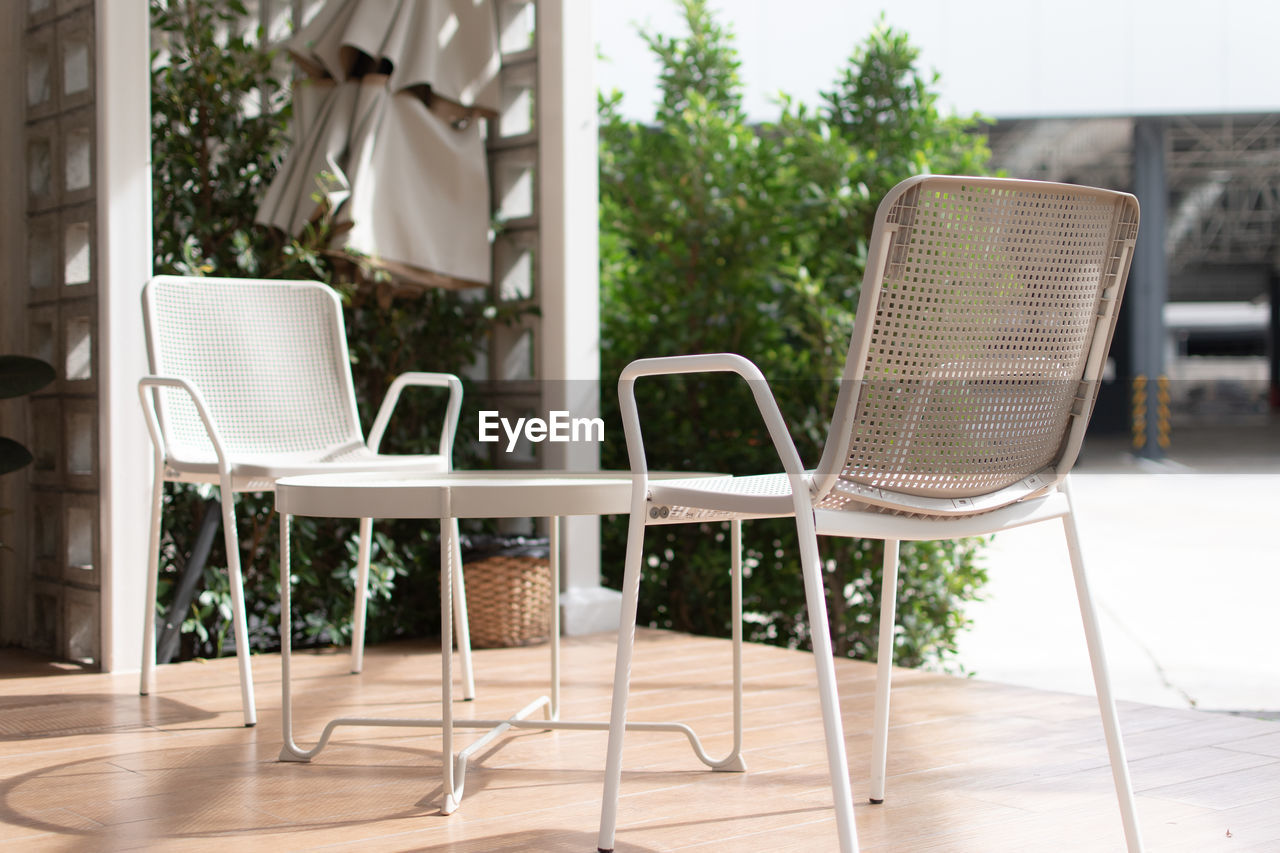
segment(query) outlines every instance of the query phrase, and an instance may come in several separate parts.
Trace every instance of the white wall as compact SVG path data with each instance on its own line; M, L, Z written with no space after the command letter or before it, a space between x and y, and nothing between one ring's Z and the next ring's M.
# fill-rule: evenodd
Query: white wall
M97 0L98 112L99 345L101 372L99 399L99 457L101 461L100 558L102 562L101 667L107 671L136 669L140 666L148 542L151 450L136 391L137 380L147 371L139 293L150 274L152 265L149 85L150 27L146 0Z
M720 21L736 32L746 90L745 107L755 121L777 118L776 93L780 90L816 106L819 91L828 87L884 9L889 25L905 30L921 51L921 66L939 71L943 105L963 113L978 111L995 118L1089 115L1136 115L1268 111L1280 110L1280 53L1273 44L1280 29L1280 4L1270 0L1069 0L973 0L964 4L947 0L788 0L711 0ZM682 33L675 0L594 0L595 33L603 58L597 76L602 90L620 89L626 94L625 113L635 119L652 116L657 66L634 30L637 22L666 35Z
M538 61L539 195L541 310L540 376L546 409L570 411L577 417L594 417L599 411L598 189L596 100L593 82L592 15L597 6L590 0L540 0L537 23ZM600 586L599 519L591 515L566 519L561 547L563 632L570 635L617 629L621 594ZM548 467L595 471L599 466L599 445L589 442L544 445L544 461Z

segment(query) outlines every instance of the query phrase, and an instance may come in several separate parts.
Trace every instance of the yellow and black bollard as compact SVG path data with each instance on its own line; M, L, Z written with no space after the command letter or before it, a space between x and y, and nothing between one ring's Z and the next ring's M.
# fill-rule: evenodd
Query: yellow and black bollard
M1157 405L1157 418L1156 429L1158 446L1163 450L1168 450L1171 440L1169 378L1161 374L1157 379L1156 397Z
M1132 443L1134 451L1140 451L1147 445L1147 376L1140 375L1133 378L1131 411L1132 419Z
M1132 444L1134 451L1142 455L1150 455L1153 445L1161 451L1167 450L1171 443L1170 402L1169 379L1163 375L1158 376L1153 386L1144 374L1133 378L1131 407L1132 421Z

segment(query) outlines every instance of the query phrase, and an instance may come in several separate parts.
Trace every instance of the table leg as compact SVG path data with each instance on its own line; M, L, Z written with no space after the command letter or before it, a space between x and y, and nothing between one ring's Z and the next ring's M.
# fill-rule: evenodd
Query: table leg
M282 513L280 517L280 582L281 610L280 621L281 655L282 725L283 746L278 758L283 761L306 762L311 755L297 746L293 737L291 690L291 573L290 534L291 516Z
M313 748L304 750L294 742L291 687L291 592L290 515L281 513L280 544L282 707L283 747L279 757L281 761L307 762L326 746L333 731L340 726L431 727L442 730L443 815L457 810L463 797L468 760L496 737L513 728L582 731L609 730L610 723L560 720L560 551L563 519L551 516L549 541L552 596L551 641L551 697L541 696L507 719L456 719L453 710L452 656L455 618L461 631L466 631L465 610L459 615L454 607L464 595L457 520L451 516L449 490L445 490L440 532L441 674L441 719L340 717L327 722ZM735 701L735 745L729 756L718 760L707 755L693 729L683 723L625 722L626 730L679 733L687 739L699 760L713 769L741 770L741 652L735 648L734 671ZM741 610L741 528L735 523L732 540L735 614ZM489 731L455 754L453 736L456 728L481 728ZM459 635L467 693L471 694L471 683L463 635ZM544 711L545 720L528 719L541 707ZM735 647L741 642L740 623L735 634Z
M454 615L457 625L456 630L463 685L463 701L473 701L475 694L474 673L463 569L458 522L456 518L451 520L453 544L451 555L454 588L453 593Z
M281 652L282 731L283 745L277 760L292 762L308 762L324 748L337 725L366 723L378 725L382 722L345 719L334 720L325 726L315 746L306 751L295 743L293 733L291 685L291 586L290 531L291 515L281 513L280 529Z

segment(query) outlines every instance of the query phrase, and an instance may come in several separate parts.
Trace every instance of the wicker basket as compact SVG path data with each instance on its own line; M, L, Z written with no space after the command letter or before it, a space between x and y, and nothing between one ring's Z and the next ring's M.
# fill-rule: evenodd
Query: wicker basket
M492 648L521 646L544 642L549 639L551 616L550 612L551 580L549 559L520 555L494 555L464 565L468 619L472 646L476 648Z

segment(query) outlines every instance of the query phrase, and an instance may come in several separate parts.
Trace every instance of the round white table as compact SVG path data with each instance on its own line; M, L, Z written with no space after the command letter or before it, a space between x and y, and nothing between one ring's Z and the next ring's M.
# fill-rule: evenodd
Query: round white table
M393 473L322 474L283 478L277 482L275 502L281 517L281 561L282 717L284 744L280 760L307 762L324 748L334 729L340 726L394 726L439 727L442 731L444 795L442 813L453 813L462 800L468 758L509 728L608 730L608 722L560 720L559 589L560 522L563 516L623 514L644 503L644 487L627 472L471 471L426 475L404 475ZM440 520L441 529L441 719L341 717L327 722L315 746L303 750L293 738L291 691L291 580L289 529L292 516ZM521 518L546 517L550 519L551 604L550 695L539 697L505 720L454 719L452 707L453 619L458 619L466 699L473 695L457 524L460 518ZM628 722L627 729L680 732L688 738L698 758L712 769L741 770L740 725L735 725L735 745L723 760L708 757L695 733L683 723ZM488 729L487 733L456 754L453 749L454 728ZM740 659L734 662L735 695L740 695L741 674ZM649 479L718 475L649 473ZM526 719L541 708L546 719ZM739 555L734 555L735 575L739 569Z

